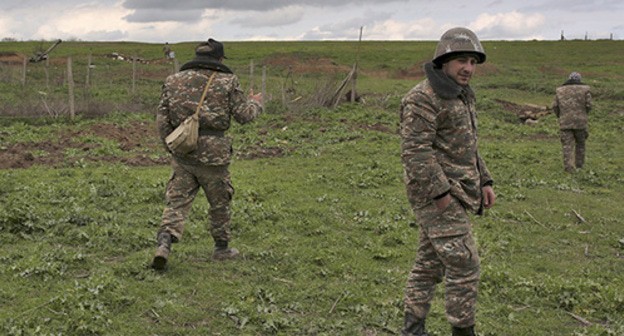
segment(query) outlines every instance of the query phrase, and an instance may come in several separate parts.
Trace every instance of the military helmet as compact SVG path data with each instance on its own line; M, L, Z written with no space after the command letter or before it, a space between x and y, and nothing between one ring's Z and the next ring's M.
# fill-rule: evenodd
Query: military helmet
M434 56L433 61L437 66L440 66L448 60L451 56L462 53L471 53L476 55L478 64L484 63L486 59L486 55L482 46L476 34L467 28L460 27L456 27L445 32L441 37L437 45Z
M568 79L574 81L580 82L582 78L581 74L577 72L571 72Z

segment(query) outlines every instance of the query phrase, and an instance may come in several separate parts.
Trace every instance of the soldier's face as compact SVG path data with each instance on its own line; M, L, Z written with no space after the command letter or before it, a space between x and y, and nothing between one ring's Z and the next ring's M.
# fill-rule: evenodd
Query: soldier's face
M442 69L445 74L452 79L458 84L463 86L468 85L472 76L476 70L477 62L478 62L476 57L471 55L460 55L443 64Z

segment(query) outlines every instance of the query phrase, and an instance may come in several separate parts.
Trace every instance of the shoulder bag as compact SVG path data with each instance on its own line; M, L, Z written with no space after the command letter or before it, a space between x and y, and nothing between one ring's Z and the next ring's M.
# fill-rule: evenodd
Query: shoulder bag
M197 106L195 113L187 118L165 138L166 145L173 153L182 155L187 154L197 149L197 145L199 129L199 112L206 96L209 87L216 73L217 72L213 72L208 81L204 89L200 100Z

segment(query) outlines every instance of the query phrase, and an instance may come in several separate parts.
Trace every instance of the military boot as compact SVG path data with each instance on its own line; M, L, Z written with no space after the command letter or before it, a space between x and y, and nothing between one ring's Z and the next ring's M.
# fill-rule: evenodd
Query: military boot
M152 268L157 270L161 270L165 269L169 255L171 250L172 238L170 233L166 232L160 232L157 238L158 243L157 248L152 264Z
M228 247L228 241L216 241L214 251L212 255L212 260L219 261L234 259L239 255L239 251L234 248Z
M429 336L425 329L425 319L420 319L416 317L410 313L406 313L404 321L404 327L401 332L401 336Z
M455 336L476 336L475 332L474 331L474 326L470 326L470 327L461 328L457 327L453 327L452 330L452 335Z

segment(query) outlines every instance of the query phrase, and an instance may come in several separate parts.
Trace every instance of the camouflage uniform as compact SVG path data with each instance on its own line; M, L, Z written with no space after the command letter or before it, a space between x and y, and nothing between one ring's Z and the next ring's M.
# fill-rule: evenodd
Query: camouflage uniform
M200 111L198 149L186 155L173 154L173 173L167 185L166 194L166 206L163 212L162 223L159 232L169 232L174 243L180 240L184 229L184 220L200 187L203 189L210 206L211 235L216 242L226 242L230 240L230 204L234 190L231 183L228 168L232 153L232 140L223 133L229 129L232 118L241 124L249 123L261 113L263 106L252 100L248 100L241 89L238 78L224 64L209 58L196 57L194 60L182 66L181 71L168 77L164 83L157 115L157 123L160 137L166 147L164 139L184 120L194 113L203 90L213 72L216 72Z
M400 129L402 141L402 159L408 198L419 224L420 234L416 261L409 275L405 295L406 319L409 315L423 321L426 317L434 294L436 284L446 277L446 311L449 322L455 327L472 327L475 323L475 312L480 269L480 262L475 241L472 235L468 211L479 214L483 211L481 188L493 183L489 172L477 149L477 117L475 107L475 95L469 86L460 86L429 62L425 67L427 78L409 91L402 101ZM450 205L444 210L438 210L433 200L447 193L452 196Z
M553 110L559 119L560 135L563 151L563 157L564 169L569 172L573 172L577 168L579 169L583 167L585 158L585 142L588 135L588 115L592 107L592 99L589 86L581 83L579 73L572 73L567 81L561 86L556 89L556 94L553 105Z

